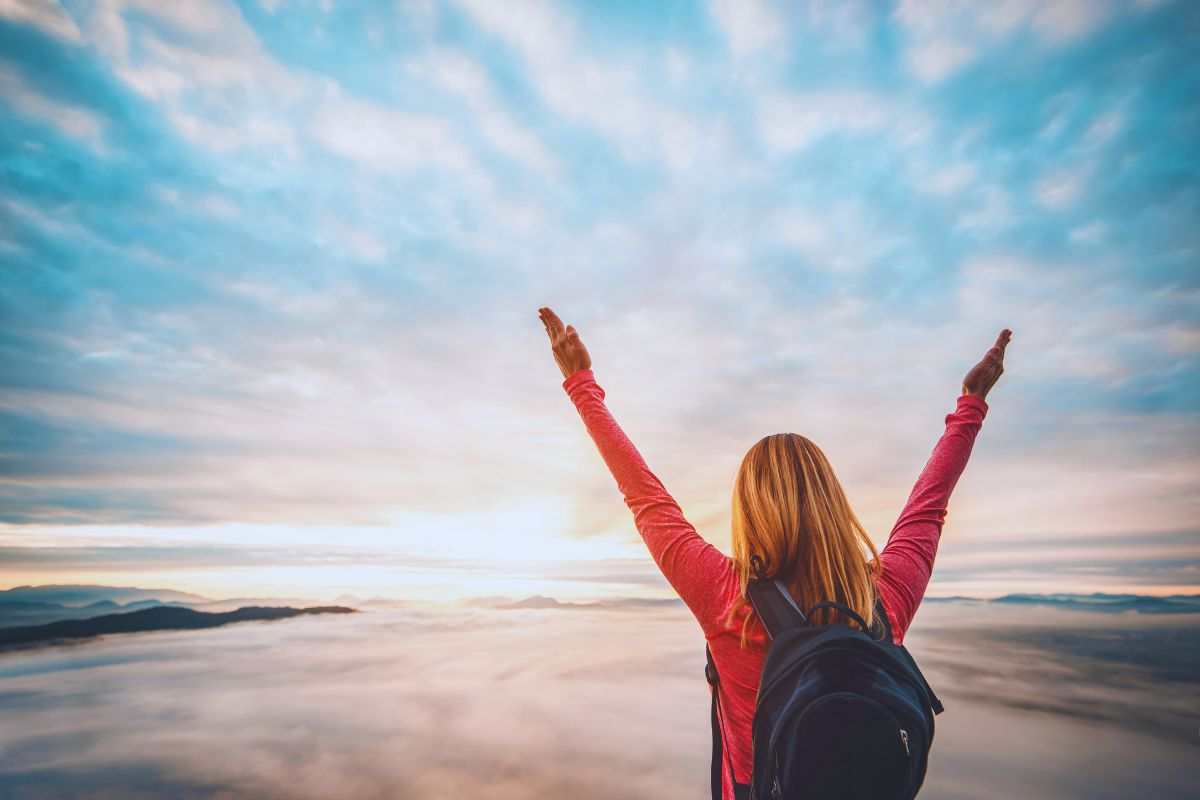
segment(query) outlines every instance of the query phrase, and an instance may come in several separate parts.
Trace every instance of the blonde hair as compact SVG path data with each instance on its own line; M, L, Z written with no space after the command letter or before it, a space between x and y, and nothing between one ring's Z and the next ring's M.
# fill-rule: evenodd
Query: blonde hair
M746 593L752 575L751 558L760 559L764 577L781 579L805 613L816 603L827 600L841 602L853 609L871 626L875 625L876 580L882 568L875 545L851 508L838 479L821 449L806 437L791 432L766 436L748 450L735 477L732 502L732 545L734 566L739 578L740 594L727 613L726 624L742 613L741 646L747 645L749 627L755 616ZM815 624L839 621L856 624L828 608L821 608L810 617ZM873 557L867 561L864 549Z

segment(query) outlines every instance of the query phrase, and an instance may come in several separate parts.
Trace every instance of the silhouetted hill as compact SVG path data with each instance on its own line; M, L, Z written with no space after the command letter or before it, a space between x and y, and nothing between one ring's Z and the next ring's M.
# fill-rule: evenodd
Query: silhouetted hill
M191 607L191 604L184 603L176 601L163 602L155 598L150 599L135 601L127 603L119 607L127 611L139 610L146 608L164 605L182 607Z
M579 604L561 602L553 598L539 595L534 595L515 602L499 603L494 607L504 609L538 609L572 607Z
M474 608L494 608L500 605L513 602L511 597L492 595L488 595L462 599L457 604L463 607Z
M981 603L990 602L984 599L967 596L956 596L926 596L922 602L958 602Z
M39 625L65 620L75 620L95 617L107 612L132 611L160 605L181 606L208 612L224 612L252 606L273 606L302 607L311 605L312 600L297 598L230 598L214 600L193 594L166 589L147 589L98 585L49 585L45 586L22 586L0 592L0 628ZM339 605L359 605L338 601Z
M94 618L108 611L115 613L139 610L162 605L188 606L177 601L165 603L157 599L148 599L131 602L123 605L110 601L102 601L84 606L67 606L55 603L38 602L6 601L0 602L0 629L9 627L41 625L62 620ZM231 608L223 609L215 608L211 610L235 610Z
M108 601L119 604L151 599L167 602L173 601L194 604L209 602L208 598L189 593L166 589L145 589L134 587L118 587L98 585L46 585L42 586L21 586L0 592L0 604L11 602L37 602L52 603L69 607L84 606L99 602Z
M679 598L617 598L588 602L566 602L542 595L534 595L517 601L512 601L505 598L478 598L472 605L510 610L519 609L626 609L668 607L683 604Z
M120 608L121 605L110 600L100 600L83 606L82 609L96 612Z
M14 613L33 613L47 611L55 611L67 608L56 603L25 601L7 601L0 604L0 610L5 611L10 611Z
M1013 605L1047 605L1066 609L1111 612L1131 611L1156 614L1171 613L1200 613L1200 595L1147 596L1132 594L1109 594L1103 593L1081 594L1062 593L1058 594L1011 594L996 598L992 602Z
M206 629L246 621L266 621L290 618L305 615L335 613L339 614L354 613L355 609L339 606L329 606L302 608L280 607L246 607L233 611L218 613L202 612L187 608L170 606L158 606L137 611L106 615L80 620L64 620L42 625L16 627L0 629L0 646L25 645L64 639L86 638L107 634L168 630Z
M599 601L590 605L616 609L661 608L682 605L683 601L679 598L643 598L632 597L628 598L617 598Z

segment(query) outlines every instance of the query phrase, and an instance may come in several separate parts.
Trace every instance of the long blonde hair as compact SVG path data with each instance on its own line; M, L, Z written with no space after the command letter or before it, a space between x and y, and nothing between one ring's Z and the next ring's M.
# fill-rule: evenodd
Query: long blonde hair
M751 558L760 559L764 577L781 579L804 612L820 601L838 601L852 608L871 626L875 625L876 580L882 568L875 545L851 508L838 479L821 449L806 437L791 432L768 435L751 447L741 462L734 484L732 503L732 545L734 566L739 577L740 591L737 601L731 605L726 620L728 625L741 613L741 646L747 645L749 627L755 616L746 591L752 575ZM825 607L812 614L811 622L818 624L846 619ZM871 552L871 560L866 559L864 550Z

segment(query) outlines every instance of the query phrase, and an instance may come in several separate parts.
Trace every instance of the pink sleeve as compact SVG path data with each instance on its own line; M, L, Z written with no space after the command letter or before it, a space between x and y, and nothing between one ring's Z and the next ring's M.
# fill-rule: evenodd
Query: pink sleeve
M695 616L706 634L719 630L719 616L724 611L727 594L736 580L730 559L701 537L685 518L680 507L648 467L637 449L624 433L604 403L605 394L589 368L576 371L562 382L564 388L575 405L633 515L635 525L654 560L667 580Z
M879 583L885 606L891 615L895 641L900 643L925 593L930 577L951 494L968 461L976 437L988 409L987 402L975 395L959 395L955 412L945 416L945 430L935 446L880 554L883 571Z

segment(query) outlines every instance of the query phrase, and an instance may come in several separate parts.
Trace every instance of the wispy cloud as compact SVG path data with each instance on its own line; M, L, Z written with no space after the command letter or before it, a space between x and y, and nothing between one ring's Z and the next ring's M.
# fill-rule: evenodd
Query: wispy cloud
M0 5L0 18L33 26L54 36L72 42L78 42L81 38L80 32L71 16L66 13L57 0L4 0Z

